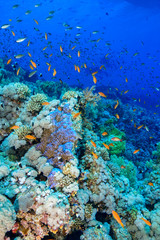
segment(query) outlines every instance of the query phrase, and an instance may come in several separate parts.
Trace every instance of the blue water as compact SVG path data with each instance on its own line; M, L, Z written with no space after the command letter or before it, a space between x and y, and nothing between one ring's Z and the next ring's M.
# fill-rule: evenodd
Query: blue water
M152 109L155 112L159 112L158 104L159 106L160 86L160 77L159 73L160 65L160 54L159 49L160 35L159 31L160 27L160 5L159 1L136 1L132 0L128 1L100 1L96 0L92 1L73 1L57 0L53 1L0 1L0 8L4 10L1 12L0 25L10 23L10 28L0 30L1 55L6 61L10 58L13 59L12 64L15 62L29 73L32 70L29 68L30 58L26 52L32 53L32 60L38 64L37 74L28 80L33 81L37 79L53 81L59 81L60 79L70 85L86 87L93 85L92 72L99 70L97 75L97 87L107 87L118 88L120 92L129 90L126 96L130 99L135 97L142 106ZM82 66L85 62L88 69L82 68L80 73L74 70L74 64ZM15 40L22 37L28 38L23 43L16 43ZM13 55L24 53L25 57L18 59L14 59ZM47 62L51 64L51 71L48 72ZM54 79L52 74L55 67L57 73ZM16 4L20 5L16 9L11 7ZM29 47L25 46L30 39L31 43ZM53 16L51 20L46 20L47 16ZM48 40L45 40L45 31L48 35ZM32 12L27 15L24 13L28 10ZM63 49L63 53L60 52L60 44ZM80 57L76 56L78 51L80 51ZM106 67L99 71L101 65ZM12 35L11 30L15 32L15 37ZM126 77L128 78L128 83L124 82ZM38 26L33 19L38 20ZM49 15L50 10L55 12ZM41 5L35 8L35 4ZM76 46L74 50L70 50L74 46ZM48 45L44 51L41 50ZM80 29L76 28L78 26L82 27ZM94 30L98 33L93 34ZM54 56L49 57L50 53ZM8 19L12 19L11 23ZM17 22L20 18L21 22Z

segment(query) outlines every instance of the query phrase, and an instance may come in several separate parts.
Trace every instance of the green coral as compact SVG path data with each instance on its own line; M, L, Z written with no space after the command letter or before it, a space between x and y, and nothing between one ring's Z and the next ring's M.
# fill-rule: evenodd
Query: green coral
M29 127L25 125L24 126L20 126L19 128L14 130L14 132L18 137L18 139L25 139L25 136L31 133L32 132L30 128L31 127Z
M126 160L122 157L119 157L115 155L112 155L110 159L111 161L112 162L120 168L120 175L123 175L129 179L131 185L134 185L136 181L137 180L136 175L137 172L134 164L130 161ZM122 164L125 168L121 168Z
M15 84L16 91L20 99L25 99L29 96L31 91L30 90L28 86L22 83L15 83L14 86Z
M30 100L28 102L27 107L27 111L32 112L32 113L39 112L42 108L43 107L42 104L44 102L47 100L47 96L44 94L42 94L38 93L38 94L31 96Z
M116 155L120 155L125 151L126 141L124 140L125 138L125 133L120 131L119 129L115 128L113 124L112 124L110 128L108 129L106 129L108 133L107 140L106 139L105 144L110 145L108 144L113 143L114 146L110 146L109 152L111 155L116 154ZM123 140L121 141L119 141L115 142L117 141L112 142L111 140L113 137L117 137L121 139Z

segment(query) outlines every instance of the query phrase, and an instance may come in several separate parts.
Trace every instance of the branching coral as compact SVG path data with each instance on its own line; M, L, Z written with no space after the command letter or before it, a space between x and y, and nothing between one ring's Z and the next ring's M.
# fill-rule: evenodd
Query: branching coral
M38 94L31 96L30 100L28 102L27 107L27 111L31 112L32 113L39 112L42 108L43 107L42 104L44 102L47 100L47 96L44 94Z

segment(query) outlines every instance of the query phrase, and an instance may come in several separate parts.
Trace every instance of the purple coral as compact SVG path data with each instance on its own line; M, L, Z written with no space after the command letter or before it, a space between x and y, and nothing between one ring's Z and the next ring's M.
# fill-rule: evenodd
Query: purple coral
M74 156L72 152L73 147L76 140L76 133L72 127L71 115L70 110L68 105L66 104L63 108L62 112L57 109L54 111L50 113L51 120L52 126L50 130L43 134L41 140L40 144L37 145L37 149L41 150L44 155L48 158L48 162L55 167L62 169L62 168L68 160L69 161L74 158Z

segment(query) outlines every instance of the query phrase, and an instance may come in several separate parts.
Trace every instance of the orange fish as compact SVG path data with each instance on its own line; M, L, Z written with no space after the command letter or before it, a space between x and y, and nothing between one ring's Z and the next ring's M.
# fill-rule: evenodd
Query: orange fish
M84 62L84 67L87 68L87 66Z
M58 107L58 110L61 111L62 111L62 109L59 105Z
M149 186L153 186L153 183L151 182L148 183Z
M13 59L9 59L7 62L7 65L10 64L10 63L12 60Z
M51 68L51 65L49 65L48 70L49 72Z
M36 140L36 137L31 135L27 135L24 137L30 140Z
M28 51L28 54L31 58L31 55Z
M97 159L98 159L97 153L96 155L93 151L92 153L93 157Z
M17 75L18 77L20 70L20 66L17 71Z
M80 51L78 51L78 57L80 57Z
M118 103L114 106L114 110L115 109L118 107L119 103L118 99L117 102Z
M63 52L63 50L61 46L60 47L60 51Z
M19 126L15 125L9 128L12 130L14 130L19 128Z
M125 94L128 93L129 90L127 90L123 93Z
M30 39L27 44L27 47L29 47L30 43Z
M134 123L134 127L136 128L136 123Z
M125 169L126 167L123 165L121 165L121 169Z
M137 129L141 129L143 126L144 125L140 125Z
M80 74L80 67L78 66L77 65L77 69Z
M113 143L111 143L108 145L114 147Z
M74 64L75 72L77 70L77 66L75 65Z
M100 96L105 97L107 96L102 92L98 92Z
M42 105L45 106L49 105L49 102L43 102Z
M47 47L47 46L43 48L42 51L44 51Z
M54 69L53 76L55 76L57 74L56 69Z
M39 24L37 20L34 19L35 23L38 25Z
M47 33L45 33L45 38L47 41L48 38Z
M34 68L35 67L36 68L37 67L36 63L31 60L30 61Z
M151 226L151 223L147 220L142 217L141 219L149 226Z
M72 49L73 50L76 46L73 46Z
M133 109L134 113L137 109Z
M107 132L103 132L102 135L103 136L109 135L108 134Z
M115 114L116 118L119 119L120 119L119 115L117 114Z
M96 85L97 82L97 79L93 74L93 81Z
M120 225L124 228L124 225L121 220L117 212L113 211L112 210L112 214L113 216Z
M93 76L99 72L97 71L96 71L92 73L92 77Z
M18 232L19 228L20 227L18 222L17 222L13 225L12 229L12 233L15 234Z
M100 70L105 66L103 65L101 65L100 68Z
M128 78L125 78L125 81L128 82Z
M132 153L135 154L139 152L141 150L139 149L136 150Z
M50 57L54 54L50 54L49 57Z
M82 112L80 112L76 113L73 117L74 118L78 117L81 113Z
M107 144L103 143L103 144L109 151L110 148Z
M34 70L34 67L31 65L29 65L32 70Z
M95 142L93 142L92 140L90 141L94 148L95 147L96 149L96 145Z
M11 31L13 36L15 36L15 33L12 31Z
M120 141L121 143L122 141L123 140L117 137L114 137L110 139L113 141L118 142Z

